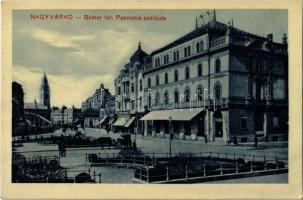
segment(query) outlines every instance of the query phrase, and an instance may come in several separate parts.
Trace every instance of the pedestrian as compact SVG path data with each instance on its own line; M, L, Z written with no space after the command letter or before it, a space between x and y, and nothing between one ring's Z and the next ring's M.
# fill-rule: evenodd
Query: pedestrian
M133 144L133 153L137 153L137 148L136 139L134 139Z

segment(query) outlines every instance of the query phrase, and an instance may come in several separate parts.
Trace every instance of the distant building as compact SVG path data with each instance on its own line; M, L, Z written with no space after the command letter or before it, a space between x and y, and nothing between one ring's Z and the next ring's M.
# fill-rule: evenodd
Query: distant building
M50 91L47 77L45 73L44 72L44 76L43 76L40 88L40 103L45 106L48 108L46 109L50 109Z
M123 69L121 69L115 81L116 98L118 119L113 125L117 131L127 131L134 132L136 127L137 131L142 132L143 123L139 125L138 123L142 123L138 120L144 115L144 86L143 75L144 65L146 61L148 54L142 50L140 42L137 49L130 58L129 63L126 64Z
M23 133L25 128L24 117L24 92L21 84L18 83L14 81L13 83L12 81L12 132L13 136L22 134L22 131Z
M25 103L24 106L24 112L28 114L36 114L40 115L48 120L50 120L50 116L51 112L50 107L50 91L48 81L45 72L42 78L40 89L40 103L36 102L36 100L32 103L33 102Z
M107 106L111 101L114 102L114 98L111 94L107 88L105 88L103 83L101 83L99 88L95 90L94 94L88 98L82 103L82 107L81 107L84 125L86 127L97 127L100 125L100 121L107 115L111 114L115 110L113 109L108 109Z
M24 112L27 113L36 114L41 116L49 120L50 118L50 110L47 108L48 107L40 103L37 103L35 99L34 103L25 103L24 106Z
M73 124L78 123L78 121L80 121L81 116L80 116L82 112L81 113L81 109L75 108L76 107L68 108L64 109L63 113L62 111L63 110L57 107L53 107L51 110L51 120L53 123L54 124L60 126L62 125L62 122L64 122L64 124L72 125Z

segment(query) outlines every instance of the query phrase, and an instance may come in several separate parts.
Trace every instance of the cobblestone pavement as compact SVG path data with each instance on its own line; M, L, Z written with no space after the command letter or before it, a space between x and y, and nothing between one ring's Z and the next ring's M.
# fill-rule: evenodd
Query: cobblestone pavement
M244 154L247 155L253 154L257 157L259 155L261 160L265 154L267 158L276 156L280 158L283 157L287 159L288 155L288 144L284 142L266 143L260 143L256 149L251 143L236 145L229 145L222 143L208 143L206 144L202 141L176 140L172 140L172 153L192 152L190 153L212 152L215 157L219 151L221 157L227 153L231 155L235 153L240 157ZM66 157L61 158L61 166L70 168L68 170L88 170L89 167L85 165L85 154L90 153L116 153L120 150L114 149L109 150L97 148L80 148L78 149L68 149ZM91 167L92 171L96 171L97 174L102 173L102 183L132 183L133 169L117 166L111 167L101 166L103 167ZM137 136L132 135L132 140L136 137L137 147L146 153L168 153L169 149L169 139L161 138ZM58 155L58 149L57 145L49 145L33 143L25 143L24 147L18 148L18 152L28 152L23 154L30 157L33 156L43 156ZM231 180L227 183L239 183L237 182L246 183L274 183L287 182L287 174L283 175L265 176L263 180L262 177L255 177L243 179ZM85 129L85 135L94 138L105 137L110 137L114 139L121 137L121 134L108 133L104 130L100 129ZM52 135L61 135L61 130L57 130L55 133L43 134L43 137L49 137ZM67 135L74 135L76 132L68 130Z
M269 157L288 158L288 142L259 142L258 147L254 147L254 143L248 143L236 145L228 145L224 143L216 142L210 142L206 144L202 141L180 140L172 140L172 153L184 153L189 152L194 153L207 152L211 152L215 153L219 152L222 155L226 153L231 154L244 154L248 155L253 154L256 156L265 157L263 156ZM148 136L148 137L132 135L132 141L135 137L137 145L143 152L148 153L156 152L159 153L169 153L169 139L165 138L159 138ZM86 129L85 132L87 136L94 137L109 136L113 138L116 138L120 136L120 134L108 133L102 129Z

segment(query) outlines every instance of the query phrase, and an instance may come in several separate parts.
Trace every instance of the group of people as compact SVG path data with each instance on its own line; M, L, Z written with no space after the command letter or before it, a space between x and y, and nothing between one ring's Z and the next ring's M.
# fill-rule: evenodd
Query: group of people
M61 157L65 157L66 155L66 144L64 138L64 137L62 134L61 137L60 141L58 141L58 146L59 154Z

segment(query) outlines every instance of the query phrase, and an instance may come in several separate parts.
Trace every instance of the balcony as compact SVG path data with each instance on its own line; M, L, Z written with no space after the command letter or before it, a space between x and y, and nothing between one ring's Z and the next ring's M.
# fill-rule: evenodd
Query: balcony
M224 45L228 43L226 42L227 40L227 36L222 36L224 37L220 37L214 40L210 41L210 48L216 48Z

